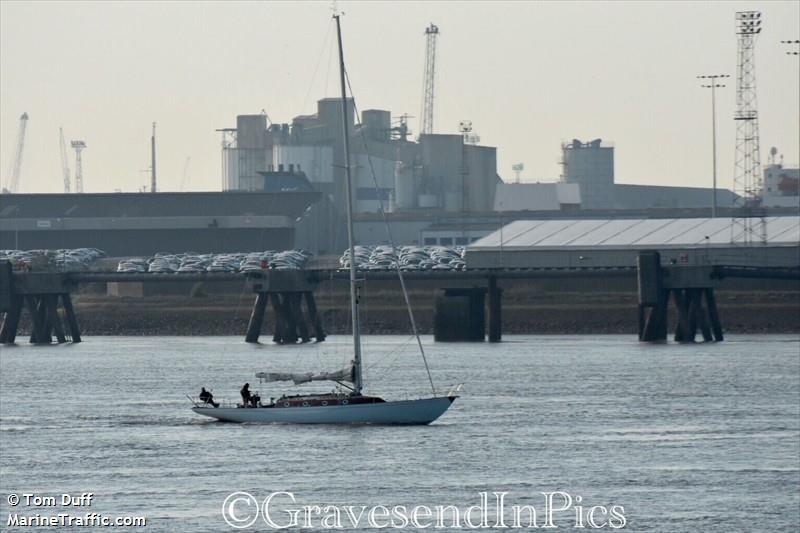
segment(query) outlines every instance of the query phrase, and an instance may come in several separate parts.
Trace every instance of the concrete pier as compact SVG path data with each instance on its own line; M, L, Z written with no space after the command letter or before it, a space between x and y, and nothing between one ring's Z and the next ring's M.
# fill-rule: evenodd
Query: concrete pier
M434 318L434 341L439 342L481 342L485 340L485 316L484 312L486 292L485 288L472 287L474 288L452 288L444 289L442 294L438 296L435 303Z
M313 290L317 284L307 278L302 271L269 271L248 276L252 289L256 296L246 335L246 342L258 343L265 319L268 301L271 305L273 313L273 342L280 344L294 344L298 342L306 343L311 341L311 331L313 331L315 340L319 342L325 341L325 334L318 316ZM306 310L302 311L304 302Z
M637 267L613 269L501 269L406 272L405 279L416 290L422 290L427 313L433 311L433 327L436 341L484 341L501 341L504 320L518 324L521 303L509 284L526 287L527 298L540 298L528 290L531 286L543 284L566 287L574 298L581 298L583 290L591 290L609 283L629 294L618 301L617 307L638 308L638 338L645 342L665 342L671 329L677 342L710 341L721 341L724 337L722 319L717 307L716 289L730 290L729 277L771 281L766 285L798 287L800 268L662 264L658 254L642 252ZM42 272L12 271L10 262L0 261L0 343L15 343L21 326L31 333L31 341L37 343L80 342L82 337L71 295L82 283L95 286L82 301L91 317L99 317L96 288L105 283L146 285L153 294L159 294L162 288L186 294L193 283L216 288L227 287L238 294L248 286L255 298L248 322L242 324L247 342L258 342L267 321L274 341L282 344L325 340L325 334L314 293L321 282L346 282L348 273L336 270L279 271L267 270L244 273L207 273L177 274L94 272ZM396 281L396 273L389 271L366 271L358 274L365 281ZM346 297L326 304L326 313L336 317L337 306L344 306ZM206 316L202 298L194 298L183 305L198 305L193 314ZM515 305L504 313L502 282ZM616 312L628 325L636 315L619 308ZM628 299L638 280L638 303ZM147 307L140 305L137 312L149 320ZM348 323L340 315L336 319L341 331ZM557 310L545 317L552 322L559 320ZM728 315L733 328L743 318ZM112 317L101 316L107 332ZM219 322L229 320L215 308ZM193 333L202 335L207 333L201 325ZM214 333L229 334L229 329L215 329ZM729 303L724 308L727 313L734 313ZM558 331L559 324L551 325L550 331ZM439 290L445 290L433 300L432 296ZM238 314L238 305L229 312ZM766 318L760 322L770 327ZM195 324L204 324L200 317Z
M714 294L714 288L717 283L713 267L690 267L674 266L666 269L661 265L659 252L641 252L637 259L639 340L645 342L666 342L668 331L669 302L671 296L677 312L677 320L673 338L677 343L694 343L699 330L704 342L718 342L723 340L723 332Z
M502 337L502 289L498 287L496 276L490 276L488 282L488 337L489 342L500 342Z
M80 329L71 301L70 292L73 287L61 277L44 273L38 274L29 274L23 279L15 281L9 262L1 262L0 267L0 292L4 295L0 298L1 310L5 315L0 330L0 344L15 344L19 325L23 312L27 310L32 325L30 339L31 344L52 344L54 335L58 344L69 342L77 343L81 341Z

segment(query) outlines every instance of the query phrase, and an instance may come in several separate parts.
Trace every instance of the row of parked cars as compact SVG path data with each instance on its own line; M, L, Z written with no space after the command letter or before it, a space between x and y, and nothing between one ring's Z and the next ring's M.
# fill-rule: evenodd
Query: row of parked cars
M399 268L405 271L443 270L463 270L467 267L463 258L464 247L426 246L403 246L395 248L385 245L379 246L354 246L355 265L358 270L393 270ZM350 250L346 249L339 261L341 268L350 269Z
M305 268L314 255L310 252L305 250L298 250L276 251L269 250L261 252L209 254L202 254L191 252L176 254L158 253L151 257L146 258L140 257L128 258L120 261L117 268L117 272L128 273L188 273L223 272L234 273L266 269L285 270L299 270Z
M42 249L30 250L0 250L0 261L7 260L11 262L14 269L25 271L58 271L62 272L79 271L87 271L95 261L107 255L102 251L96 248L79 248L71 249L46 250Z

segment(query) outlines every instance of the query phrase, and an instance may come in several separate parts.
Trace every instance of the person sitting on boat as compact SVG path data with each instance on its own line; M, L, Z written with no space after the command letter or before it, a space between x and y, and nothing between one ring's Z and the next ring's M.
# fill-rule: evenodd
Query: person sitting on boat
M215 408L219 407L219 403L214 402L212 393L208 391L203 387L201 387L201 392L199 396L200 401L204 404L210 404Z
M252 398L249 388L249 383L245 383L240 392L242 399L242 403L243 407L247 407L250 405Z
M261 399L259 393L255 393L251 395L251 407L259 407L260 401Z

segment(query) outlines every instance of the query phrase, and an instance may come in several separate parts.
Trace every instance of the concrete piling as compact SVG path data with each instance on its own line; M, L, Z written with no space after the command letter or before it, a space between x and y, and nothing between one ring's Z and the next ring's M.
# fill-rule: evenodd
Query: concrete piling
M62 293L60 297L69 329L71 339L73 343L80 343L82 340L80 330L75 312L72 303L70 293Z
M443 294L437 296L434 313L434 341L439 342L481 342L485 340L485 316L484 312L486 292L485 288L472 287L474 288L445 288Z
M303 292L303 294L309 316L309 320L314 328L314 335L316 342L320 342L324 341L326 336L323 329L321 320L317 313L317 309L313 293L310 291Z
M713 340L718 342L723 340L723 333L717 307L713 288L707 288L703 290L705 298L710 324L713 336Z
M273 313L273 342L280 344L295 344L299 340L304 343L312 341L310 331L314 331L314 336L317 342L323 341L325 337L321 322L318 316L313 291L290 291L282 292L258 290L248 326L245 341L251 343L257 343L265 320L267 303L270 303ZM302 312L303 302L305 302L307 313Z
M489 326L488 333L488 338L489 342L501 342L502 334L502 302L502 289L497 286L497 280L496 276L490 276L488 282L488 322Z
M639 340L645 342L666 342L668 327L668 311L670 295L674 303L677 313L677 321L674 332L674 341L680 343L694 343L699 329L704 342L719 341L723 340L722 329L714 296L713 280L709 269L672 266L665 275L665 268L661 266L659 253L655 252L641 252L637 259L639 335Z
M250 318L246 334L246 342L251 343L257 342L259 337L264 319L268 297L267 293L259 292L257 295Z

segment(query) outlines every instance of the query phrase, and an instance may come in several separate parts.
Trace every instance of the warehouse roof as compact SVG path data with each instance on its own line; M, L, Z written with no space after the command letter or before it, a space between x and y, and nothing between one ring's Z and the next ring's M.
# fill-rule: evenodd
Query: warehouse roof
M154 217L207 216L287 216L293 219L301 215L308 206L320 199L320 193L311 191L270 192L248 191L226 191L222 192L170 192L148 193L0 194L0 219L35 218Z
M494 211L533 211L560 210L562 205L580 205L580 189L578 184L570 183L498 183L495 188Z
M471 244L467 249L476 251L493 250L499 247L515 249L537 249L570 247L643 248L730 246L734 235L742 233L741 219L725 218L683 218L679 219L610 219L580 220L524 220L512 222L501 229ZM767 242L772 245L797 245L800 240L800 217L794 216L765 217ZM755 218L749 221L755 232L754 243L760 243L761 219Z

